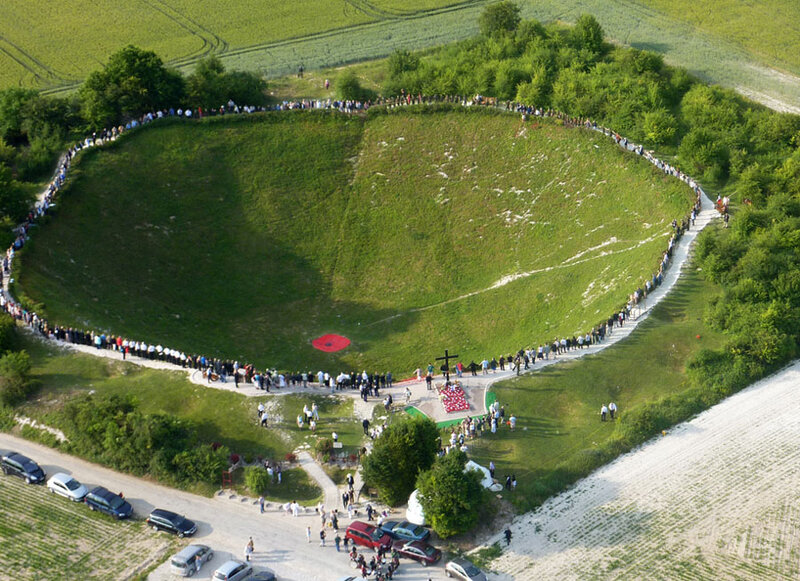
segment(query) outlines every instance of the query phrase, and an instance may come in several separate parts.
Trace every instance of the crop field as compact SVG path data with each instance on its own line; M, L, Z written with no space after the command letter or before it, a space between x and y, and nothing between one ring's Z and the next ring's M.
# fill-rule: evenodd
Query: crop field
M102 65L111 53L129 43L157 51L166 61L181 68L191 68L198 58L213 53L219 55L228 67L255 70L271 78L295 72L301 62L310 70L386 56L396 49L420 49L464 39L477 33L477 18L489 0L416 0L408 3L395 0L319 0L310 8L303 5L247 0L232 6L208 0L134 0L123 4L109 0L79 0L58 6L38 0L35 9L21 0L7 0L0 9L0 87L21 85L39 87L51 92L74 90L90 71ZM770 106L800 111L800 36L798 4L790 0L771 0L754 4L731 0L716 0L699 4L681 0L633 0L622 2L603 0L519 0L523 16L544 21L573 21L582 13L595 14L611 40L663 53L670 63L680 65L704 79L736 89Z
M446 343L467 360L504 352L557 335L585 331L618 306L657 266L674 218L683 216L690 205L691 190L600 135L553 124L521 123L518 116L478 111L414 115L410 113L371 115L368 120L329 114L288 114L151 127L83 159L53 221L38 231L24 251L17 289L45 306L48 317L65 324L105 329L197 352L241 359L288 369L303 366L414 369ZM330 331L348 336L354 344L338 355L315 351L309 341Z
M511 526L514 536L511 544L489 568L509 574L519 581L548 579L783 580L796 579L800 571L798 564L800 537L796 491L800 484L799 423L797 414L800 368L796 364L732 397L694 419L592 474L572 489L547 501L540 509L517 518Z
M27 485L20 479L0 475L0 495L4 499L0 506L0 543L2 547L3 577L18 579L96 579L100 580L126 578L134 573L151 559L177 546L176 538L166 535L153 535L141 521L117 521L105 515L90 511L86 506L49 493L44 486Z

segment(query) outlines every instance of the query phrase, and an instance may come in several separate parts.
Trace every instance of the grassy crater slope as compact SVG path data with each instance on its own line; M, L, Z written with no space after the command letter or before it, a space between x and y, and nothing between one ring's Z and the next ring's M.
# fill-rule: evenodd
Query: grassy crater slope
M465 362L561 335L585 331L625 300L626 295L656 268L669 234L671 220L684 214L690 206L691 190L598 134L486 111L456 111L435 114L391 113L358 118L335 114L301 112L150 126L104 150L85 153L53 221L35 233L24 253L16 291L45 304L48 317L60 323L107 330L192 351L290 368L302 366L414 369L446 347L458 351ZM354 342L347 350L333 356L313 350L310 340L326 332L342 333Z

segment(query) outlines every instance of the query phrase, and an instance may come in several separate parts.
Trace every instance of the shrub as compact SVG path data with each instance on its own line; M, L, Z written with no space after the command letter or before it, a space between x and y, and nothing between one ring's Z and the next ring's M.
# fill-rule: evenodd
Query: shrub
M244 479L246 487L251 493L260 495L265 494L269 485L271 484L271 479L266 469L259 466L254 466L245 468L245 475Z
M25 400L32 390L33 386L29 378L29 374L31 367L31 363L29 355L24 351L18 352L10 352L0 358L0 403L7 405L15 405Z

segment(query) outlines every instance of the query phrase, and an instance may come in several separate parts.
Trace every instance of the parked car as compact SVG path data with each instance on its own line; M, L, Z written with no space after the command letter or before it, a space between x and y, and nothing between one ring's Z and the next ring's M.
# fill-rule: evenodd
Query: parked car
M246 577L246 581L276 581L276 577L273 571L268 570L264 570L253 573L250 577Z
M190 576L199 571L204 563L213 559L214 553L208 546L199 544L190 544L171 558L170 565L170 569L173 574L184 576Z
M425 542L419 541L401 541L394 544L394 549L398 552L400 556L412 559L420 562L424 567L436 563L441 557L441 551Z
M112 493L101 485L89 491L83 501L88 505L91 510L97 510L119 519L129 518L133 512L132 506L119 495Z
M147 524L157 531L162 530L175 534L180 538L193 535L197 530L196 524L183 516L173 512L161 509L154 509L146 519Z
M17 476L23 479L29 484L36 484L43 483L46 477L46 473L37 463L23 455L13 452L9 452L0 457L0 465L4 474Z
M408 521L396 521L390 520L384 522L380 528L394 538L399 539L412 541L416 540L421 541L427 541L431 534L429 529L412 523Z
M73 501L81 502L89 491L86 487L71 476L64 473L56 473L48 480L47 485L48 489L53 493L60 495Z
M487 577L481 570L468 560L463 558L457 558L448 562L445 566L445 573L448 577L452 577L466 581L487 581Z
M353 543L367 547L377 551L378 547L382 547L388 550L392 545L392 537L380 529L367 523L360 521L354 521L347 527L346 531L345 538L350 539Z
M218 581L240 581L246 578L253 573L252 567L246 563L234 560L230 560L221 565L214 573L212 579Z

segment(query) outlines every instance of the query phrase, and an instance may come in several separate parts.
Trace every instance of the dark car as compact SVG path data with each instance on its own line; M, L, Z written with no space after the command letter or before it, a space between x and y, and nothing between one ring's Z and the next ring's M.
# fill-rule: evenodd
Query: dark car
M0 465L4 474L17 476L23 479L29 484L39 484L44 482L46 478L46 473L37 463L23 455L13 452L9 452L0 458Z
M382 547L388 550L392 545L392 537L380 529L367 523L360 521L353 521L347 528L345 537L350 540L355 544L361 545L377 551L378 547Z
M173 512L161 509L155 509L150 514L146 520L147 524L157 531L162 530L175 534L180 538L193 535L197 530L196 524L183 516Z
M400 556L412 559L420 562L424 567L435 563L441 558L441 551L438 549L422 541L403 541L394 544L394 549L398 552Z
M113 493L100 485L89 492L83 500L88 505L91 510L97 510L119 519L129 518L133 512L132 506L119 495Z
M276 577L273 571L266 570L254 572L251 576L247 577L245 581L276 581Z
M430 530L426 528L407 521L391 521L385 521L380 528L394 538L411 541L417 540L420 541L426 541L430 536Z
M449 577L454 577L463 581L487 581L487 577L481 570L468 560L461 558L456 558L446 564L445 569L445 574Z

